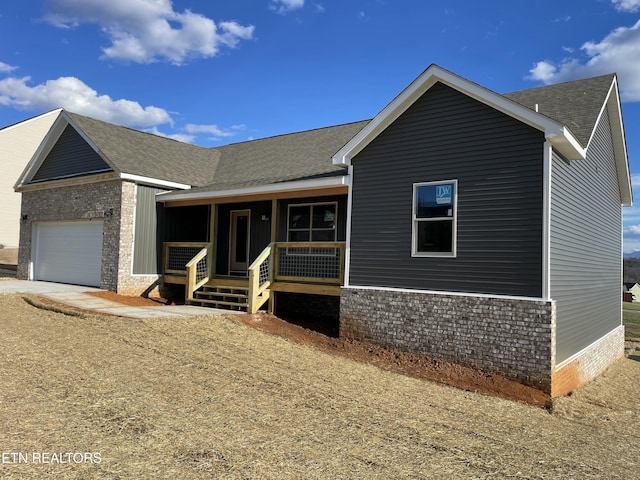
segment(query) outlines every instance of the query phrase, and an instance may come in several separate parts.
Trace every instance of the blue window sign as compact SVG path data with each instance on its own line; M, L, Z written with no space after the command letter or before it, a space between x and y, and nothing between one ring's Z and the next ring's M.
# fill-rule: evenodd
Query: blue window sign
M452 201L453 191L453 184L444 184L442 185L436 185L436 203L439 205L451 205Z

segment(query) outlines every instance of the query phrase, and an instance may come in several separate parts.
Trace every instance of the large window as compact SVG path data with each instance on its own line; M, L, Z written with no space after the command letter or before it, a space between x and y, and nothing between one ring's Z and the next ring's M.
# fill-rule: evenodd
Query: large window
M288 216L288 241L295 242L306 242L310 241L319 242L331 242L336 241L337 209L337 202L324 203L297 205L289 205Z
M414 184L413 195L412 256L431 256L452 257L456 256L456 234L457 184L456 180Z

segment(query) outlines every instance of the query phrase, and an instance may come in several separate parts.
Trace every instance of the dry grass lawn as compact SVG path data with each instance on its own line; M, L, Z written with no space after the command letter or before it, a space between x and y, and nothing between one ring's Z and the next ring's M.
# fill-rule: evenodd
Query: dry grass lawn
M640 349L612 366L606 374L569 397L558 400L553 412L407 377L331 355L256 330L221 315L145 321L91 316L74 316L35 308L16 295L0 295L0 449L3 453L0 478L125 479L182 479L205 478L238 479L421 479L425 478L622 479L640 478ZM100 455L101 462L51 463L53 453L86 452ZM28 462L18 463L12 452L24 454ZM37 457L50 463L33 462L33 452L49 454Z

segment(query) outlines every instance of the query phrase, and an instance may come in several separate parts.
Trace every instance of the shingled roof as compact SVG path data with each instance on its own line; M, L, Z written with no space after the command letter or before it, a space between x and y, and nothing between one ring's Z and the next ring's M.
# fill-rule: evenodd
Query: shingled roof
M346 174L345 167L332 165L331 156L348 142L368 121L361 121L352 123L300 132L233 144L215 148L220 157L213 184L206 188L213 190L219 190L316 178Z
M70 120L92 141L106 161L118 172L189 185L200 191L219 191L346 174L345 166L332 163L332 156L343 147L371 121L369 120L310 130L211 148L193 145L69 112L65 112ZM615 74L602 76L508 93L504 97L563 124L569 128L583 147L587 145L611 87Z
M206 185L212 182L220 154L214 150L177 141L172 139L109 123L73 113L66 112L73 122L93 142L107 162L120 173L124 173L196 186Z
M569 128L583 147L587 146L595 127L599 115L604 105L616 74L609 74L596 77L550 85L504 94L503 96L535 111L537 106L538 112L563 124Z

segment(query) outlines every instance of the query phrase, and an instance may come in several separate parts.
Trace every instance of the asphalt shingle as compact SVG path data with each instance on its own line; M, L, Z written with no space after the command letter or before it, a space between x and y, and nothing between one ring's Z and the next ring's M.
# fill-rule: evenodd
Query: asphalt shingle
M332 156L339 150L369 122L368 120L238 143L212 148L204 148L67 112L76 125L95 143L104 157L120 172L190 185L202 191L216 191L345 174L344 167L332 165ZM505 97L535 111L547 116L567 126L586 148L615 76L610 74L602 76L508 93Z
M616 74L609 74L596 77L534 88L505 94L504 96L532 110L538 105L538 112L559 122L569 128L583 147L587 146L596 124L599 115Z

